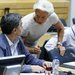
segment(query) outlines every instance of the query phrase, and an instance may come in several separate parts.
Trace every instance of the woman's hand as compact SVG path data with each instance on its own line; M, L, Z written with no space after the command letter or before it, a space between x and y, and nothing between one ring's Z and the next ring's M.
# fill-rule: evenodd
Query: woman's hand
M34 53L36 54L40 54L41 52L40 46L35 46L34 49Z

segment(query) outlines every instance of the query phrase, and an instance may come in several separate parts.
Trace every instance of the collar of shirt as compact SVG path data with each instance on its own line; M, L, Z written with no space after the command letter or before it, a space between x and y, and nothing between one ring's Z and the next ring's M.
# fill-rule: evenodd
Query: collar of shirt
M13 54L14 49L18 48L17 47L17 45L19 41L19 39L15 40L14 43L9 39L7 35L5 35L6 38L8 42L11 49L11 53Z
M7 35L5 35L6 38L10 46L14 45L13 44L10 39L9 39Z
M5 35L6 38L10 46L18 44L19 40L20 39L15 40L14 43L6 36L8 35Z

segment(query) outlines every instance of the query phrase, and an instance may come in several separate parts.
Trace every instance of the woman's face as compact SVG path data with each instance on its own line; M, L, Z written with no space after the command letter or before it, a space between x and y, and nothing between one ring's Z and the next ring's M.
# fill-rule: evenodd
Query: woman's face
M34 20L39 24L40 24L44 23L47 19L49 15L48 13L39 9L36 9L35 11L35 15Z

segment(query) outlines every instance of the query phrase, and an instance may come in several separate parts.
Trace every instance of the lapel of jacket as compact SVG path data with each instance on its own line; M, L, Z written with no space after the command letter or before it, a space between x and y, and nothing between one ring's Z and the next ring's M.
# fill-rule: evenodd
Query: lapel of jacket
M3 33L3 37L6 47L6 56L12 56L10 47L8 42L4 34Z

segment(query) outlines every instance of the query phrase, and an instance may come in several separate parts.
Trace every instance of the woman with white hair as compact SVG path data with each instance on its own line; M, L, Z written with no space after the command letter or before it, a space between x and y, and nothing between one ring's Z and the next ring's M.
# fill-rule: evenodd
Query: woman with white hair
M56 29L57 29L58 37L58 41L57 45L60 49L60 51L61 55L65 52L61 50L62 46L61 43L63 38L64 30L64 26L63 25L54 11L54 7L53 7L52 3L47 0L37 0L33 7L34 11L34 12L27 15L22 18L22 23L23 21L22 27L23 25L23 30L22 37L26 46L27 46L28 50L30 50L30 52L35 54L39 54L41 51L39 46L36 46L36 43L39 38L46 33L49 28L50 28L53 24Z

